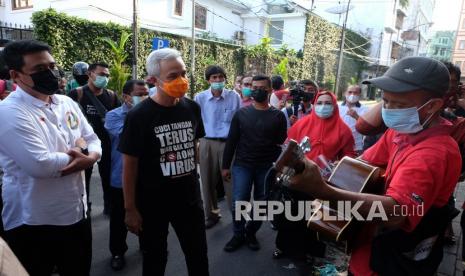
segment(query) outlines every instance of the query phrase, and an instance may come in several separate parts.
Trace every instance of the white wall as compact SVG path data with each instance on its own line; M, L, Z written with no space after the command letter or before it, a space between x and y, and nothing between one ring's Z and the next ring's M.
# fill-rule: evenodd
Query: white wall
M0 21L20 25L30 25L30 17L33 11L33 9L25 9L12 11L12 1L8 0L5 0L5 7L0 8ZM2 11L3 9L3 13L2 15Z
M260 39L262 38L265 33L265 27L263 23L259 18L251 16L243 16L244 24L244 29L246 41L247 46L248 45L254 45L260 43Z
M305 36L306 21L306 17L303 13L298 16L292 16L281 18L284 22L283 35L283 44L287 44L289 48L291 48L297 51L303 49ZM278 48L282 45L277 45Z
M283 32L283 40L281 44L271 45L276 48L280 48L285 43L288 47L297 51L303 48L304 44L306 22L306 18L305 14L282 14L280 15L275 15L267 16L267 20L284 21ZM265 19L260 19L253 15L243 15L244 23L244 30L246 37L246 44L250 45L259 44L261 38L267 35L268 27Z

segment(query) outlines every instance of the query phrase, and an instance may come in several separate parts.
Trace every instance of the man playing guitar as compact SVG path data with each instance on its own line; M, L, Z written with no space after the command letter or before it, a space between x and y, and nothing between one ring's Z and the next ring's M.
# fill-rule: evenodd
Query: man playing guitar
M371 79L363 83L373 85L383 90L382 119L389 129L379 141L361 156L362 160L373 165L386 168L385 195L379 195L349 192L329 185L322 179L318 166L312 161L304 160L305 168L303 172L294 176L291 180L290 188L300 190L322 200L334 201L364 202L357 212L366 217L374 203L381 204L388 218L386 221L380 220L366 223L354 243L349 268L352 275L433 275L442 259L442 233L450 220L447 202L454 189L460 174L461 158L457 144L449 135L451 124L439 116L443 103L442 97L448 89L449 75L447 68L439 62L429 58L419 57L408 57L397 62L381 77ZM414 211L423 208L423 213ZM400 209L409 210L401 214Z

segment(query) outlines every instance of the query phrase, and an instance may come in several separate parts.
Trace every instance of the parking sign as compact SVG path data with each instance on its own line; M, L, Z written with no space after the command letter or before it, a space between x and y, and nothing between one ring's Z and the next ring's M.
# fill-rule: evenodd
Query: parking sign
M168 48L169 46L169 40L165 39L158 38L154 38L152 42L152 50L156 50L164 48Z

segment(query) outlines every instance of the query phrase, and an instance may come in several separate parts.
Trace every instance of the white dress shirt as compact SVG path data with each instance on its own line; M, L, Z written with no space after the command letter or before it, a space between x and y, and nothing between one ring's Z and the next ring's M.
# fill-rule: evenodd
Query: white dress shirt
M101 154L101 143L76 103L69 97L62 95L51 95L52 103L47 103L33 97L18 87L10 96L0 103L0 162L4 171L2 191L4 204L2 216L5 229L9 230L25 224L30 225L71 225L83 219L87 208L85 186L84 171L78 172L62 177L60 172L70 162L71 158L66 152L75 146L75 141L81 137L87 142L89 152L96 152Z
M363 135L356 131L355 125L356 125L357 120L347 114L349 107L346 105L340 104L339 106L339 110L340 116L343 120L349 127L351 130L354 137L355 143L355 151L359 151L363 150ZM352 107L357 113L360 117L370 109L366 106L362 105L359 107L355 107L357 106Z

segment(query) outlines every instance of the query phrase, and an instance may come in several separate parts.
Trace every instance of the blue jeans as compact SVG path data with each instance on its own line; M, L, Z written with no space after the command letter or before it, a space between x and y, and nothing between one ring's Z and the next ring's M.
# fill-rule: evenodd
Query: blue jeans
M268 192L264 181L267 173L271 166L247 167L235 164L232 168L232 209L233 229L235 235L255 234L259 229L263 221L257 221L249 220L246 227L246 221L242 215L240 220L235 220L236 202L239 201L243 201L250 202L252 189L253 188L255 201L266 200L267 194ZM253 209L250 214L252 218Z

